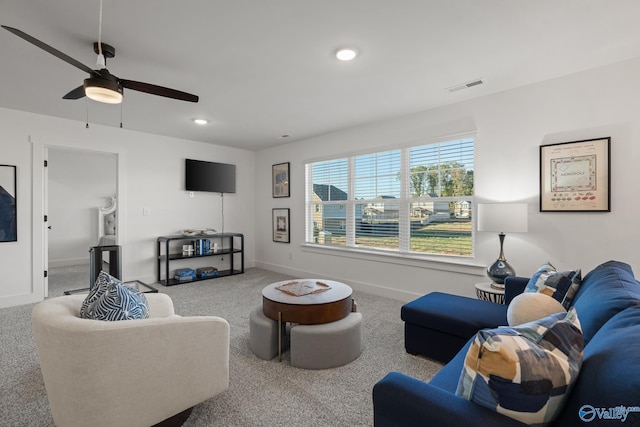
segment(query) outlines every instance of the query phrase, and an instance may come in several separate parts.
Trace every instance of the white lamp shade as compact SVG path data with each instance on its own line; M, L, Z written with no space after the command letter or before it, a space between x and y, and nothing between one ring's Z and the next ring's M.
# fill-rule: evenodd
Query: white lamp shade
M527 232L528 226L528 205L525 203L489 203L485 204L478 204L478 220L477 227L478 231L503 232Z

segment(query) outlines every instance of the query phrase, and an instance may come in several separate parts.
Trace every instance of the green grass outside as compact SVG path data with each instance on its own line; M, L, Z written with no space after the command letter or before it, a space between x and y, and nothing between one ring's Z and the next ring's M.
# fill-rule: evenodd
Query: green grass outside
M471 238L472 225L471 221L466 220L464 221L451 221L435 222L428 224L421 228L412 230L410 244L410 252L445 255L472 256L472 236ZM399 244L399 240L398 236L356 236L356 245L363 247L371 247L398 250ZM346 236L334 234L332 237L332 245L342 246L346 246ZM446 235L432 235L433 232ZM447 237L446 232L452 232Z
M447 255L472 256L472 244L471 237L411 237L410 250L413 252ZM397 236L391 237L356 237L356 244L359 246L364 246L382 248L397 250L399 245ZM346 240L345 236L334 236L332 238L332 245L346 246Z

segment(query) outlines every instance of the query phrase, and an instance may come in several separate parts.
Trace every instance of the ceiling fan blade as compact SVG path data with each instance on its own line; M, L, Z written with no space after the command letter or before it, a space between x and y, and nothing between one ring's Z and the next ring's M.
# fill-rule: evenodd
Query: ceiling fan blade
M72 90L64 96L63 95L63 99L68 99L73 100L80 99L84 97L85 97L85 92L84 85L82 85Z
M199 97L195 95L173 89L168 88L151 84L128 80L119 79L119 82L122 87L155 95L186 101L197 103L199 99Z
M99 72L92 69L71 57L41 41L17 29L3 25L1 27L51 54L64 61L92 75L100 76Z

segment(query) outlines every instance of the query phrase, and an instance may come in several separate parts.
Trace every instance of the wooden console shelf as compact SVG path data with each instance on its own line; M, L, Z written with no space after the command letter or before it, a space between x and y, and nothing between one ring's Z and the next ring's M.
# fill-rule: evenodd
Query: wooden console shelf
M220 234L190 236L180 235L161 236L157 238L157 279L158 283L168 286L190 283L196 281L212 279L244 273L244 235L239 233L226 233ZM228 264L229 268L224 270L218 270L218 275L216 276L201 278L197 278L187 281L181 281L174 279L170 273L170 262L189 259L207 258L209 257L220 257L228 259ZM206 254L192 255L184 255L180 252L171 253L170 243L179 241L188 242L192 242L201 239L209 239L212 243L212 251ZM213 242L221 242L220 248L217 252L213 252ZM240 269L235 268L235 262L239 256ZM180 243L180 251L183 245Z

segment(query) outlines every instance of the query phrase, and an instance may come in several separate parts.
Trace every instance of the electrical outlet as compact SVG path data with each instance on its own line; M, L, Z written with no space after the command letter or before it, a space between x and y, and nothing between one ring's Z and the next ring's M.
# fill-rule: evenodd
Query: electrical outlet
M151 214L150 209L147 207L143 207L143 216L150 216Z
M195 192L191 191L189 193L189 198L194 198L194 193Z

